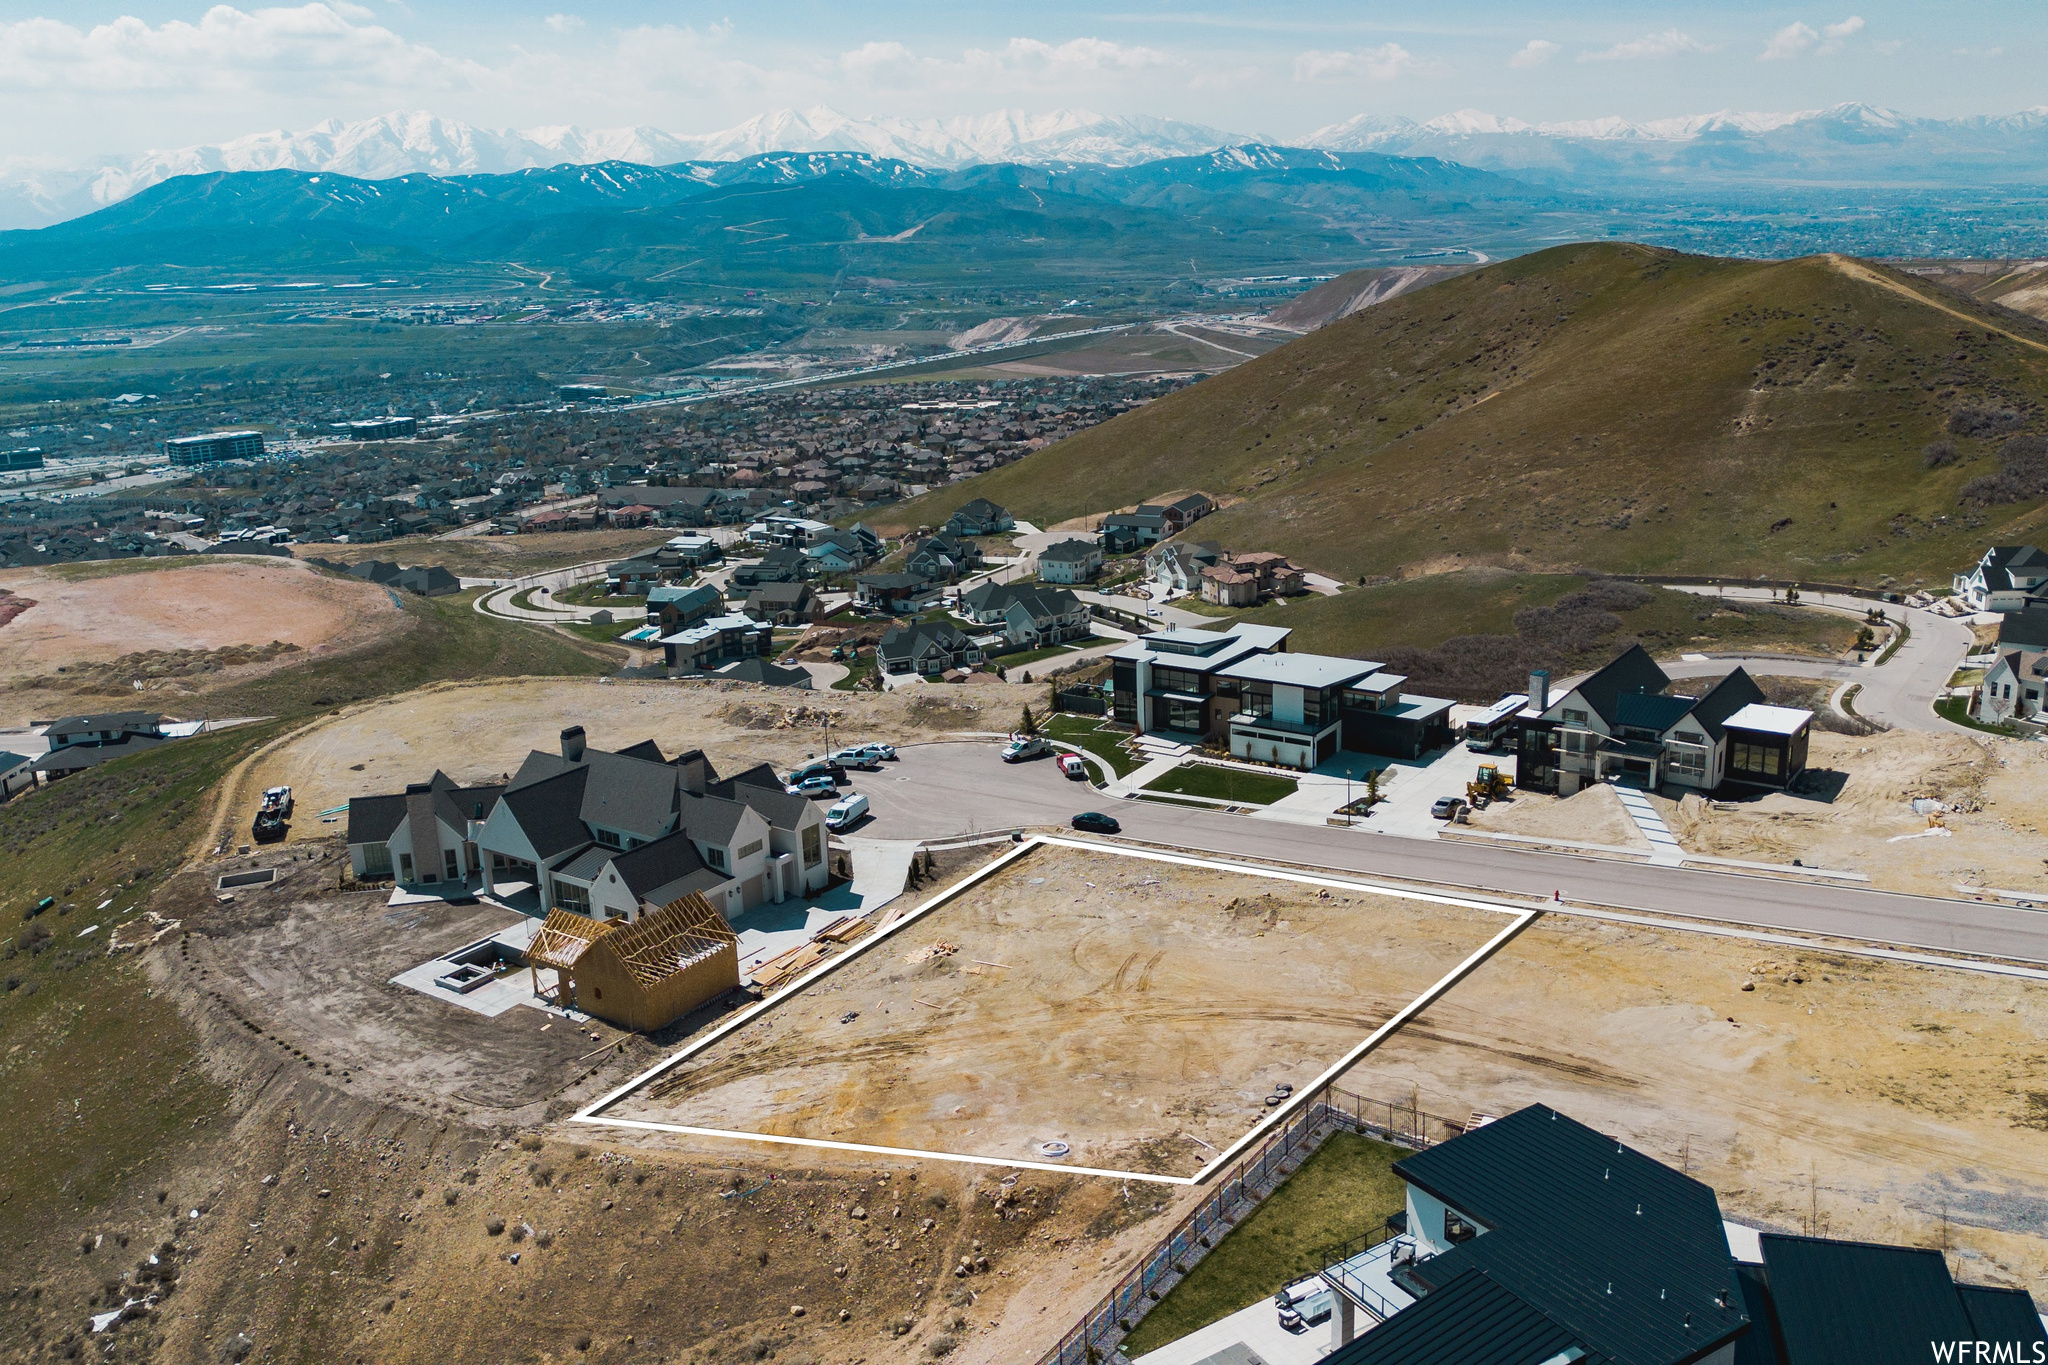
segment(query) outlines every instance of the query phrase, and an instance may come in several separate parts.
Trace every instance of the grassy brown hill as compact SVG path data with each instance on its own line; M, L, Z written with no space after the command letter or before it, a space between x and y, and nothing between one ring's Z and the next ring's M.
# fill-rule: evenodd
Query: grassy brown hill
M941 489L870 520L886 525L936 524L966 499L984 495L1041 524L1126 506L1169 488L1200 487L1229 503L1199 531L1235 547L1276 549L1341 578L1472 565L1938 581L1990 543L2048 535L2040 491L2014 496L2034 476L1997 480L2013 436L2048 431L2048 326L1881 267L1835 256L1781 262L1725 261L1618 243L1560 247L1462 275L1352 315L1267 355L986 475Z

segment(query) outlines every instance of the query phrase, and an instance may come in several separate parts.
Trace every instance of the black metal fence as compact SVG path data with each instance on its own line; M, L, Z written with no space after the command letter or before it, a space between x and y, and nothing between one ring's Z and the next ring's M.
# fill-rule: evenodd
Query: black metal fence
M1466 1125L1421 1111L1411 1102L1374 1100L1330 1087L1215 1183L1210 1194L1189 1214L1039 1360L1039 1365L1102 1365L1113 1360L1122 1340L1230 1229L1276 1189L1332 1133L1345 1130L1420 1150L1463 1132Z
M1090 687L1070 690L1060 690L1055 695L1056 704L1059 711L1098 716L1108 715L1108 699L1099 688Z

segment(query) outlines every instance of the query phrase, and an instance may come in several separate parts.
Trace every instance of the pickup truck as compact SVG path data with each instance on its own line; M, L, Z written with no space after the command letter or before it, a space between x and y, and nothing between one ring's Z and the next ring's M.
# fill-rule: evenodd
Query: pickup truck
M1007 763L1016 762L1038 757L1050 751L1050 747L1045 739L1034 735L1012 734L1002 752L1002 760Z

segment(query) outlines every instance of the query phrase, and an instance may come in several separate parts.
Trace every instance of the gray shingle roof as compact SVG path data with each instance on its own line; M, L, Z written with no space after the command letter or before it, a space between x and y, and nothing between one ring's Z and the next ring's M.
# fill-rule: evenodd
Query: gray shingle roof
M1726 720L1747 706L1766 701L1765 694L1747 673L1739 666L1691 707L1690 715L1716 741L1721 740Z
M547 862L593 842L580 816L588 771L572 764L563 770L530 782L516 782L500 797L542 860ZM537 753L529 755L528 765L522 766L522 778L535 757L547 757Z
M739 802L719 796L708 795L702 796L685 795L678 816L679 827L700 843L721 846L730 845L743 819L747 807Z
M1998 643L2005 646L2018 646L2025 649L2048 649L2048 607L2029 607L2021 611L2004 613L2000 625Z
M1669 684L1669 678L1640 645L1631 645L1629 649L1579 684L1575 690L1609 726L1617 725L1618 703L1623 695L1631 693L1661 693Z
M679 832L614 857L611 861L627 889L636 899L664 904L689 890L705 890L728 879L726 875L709 868L686 833Z
M650 840L668 832L680 785L679 771L661 761L590 749L583 759L590 776L584 788L580 814L584 824L609 828Z
M345 842L350 845L385 843L405 818L406 802L403 793L355 797L349 802L347 830Z

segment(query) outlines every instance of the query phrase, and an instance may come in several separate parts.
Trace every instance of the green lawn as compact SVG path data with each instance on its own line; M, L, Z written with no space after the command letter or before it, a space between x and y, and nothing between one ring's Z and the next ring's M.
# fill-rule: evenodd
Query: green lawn
M1061 655L1071 653L1081 648L1105 642L1103 637L1091 635L1077 640L1033 650L999 656L990 661L1003 667L1008 672L1013 672L1024 666Z
M1183 764L1149 783L1144 790L1220 799L1242 804L1268 805L1298 791L1298 783L1294 778L1250 772L1197 762Z
M1409 1154L1405 1149L1346 1133L1332 1135L1283 1185L1200 1261L1148 1314L1121 1347L1131 1358L1155 1349L1271 1295L1281 1286L1324 1269L1324 1250L1377 1228L1404 1203L1403 1183L1390 1171L1393 1162Z
M832 690L852 691L867 677L875 671L876 664L873 652L862 656L850 664L846 676L831 684Z
M2018 733L2011 726L1988 725L1977 720L1968 714L1968 701L1964 698L1956 697L1939 700L1933 706L1938 715L1956 724L1987 733L2010 737Z
M1112 768L1119 777L1126 775L1141 765L1138 759L1119 746L1126 736L1120 732L1100 730L1096 718L1061 714L1050 718L1042 728L1047 737L1060 740L1084 750Z

